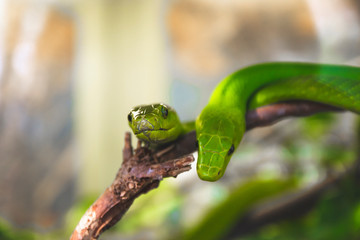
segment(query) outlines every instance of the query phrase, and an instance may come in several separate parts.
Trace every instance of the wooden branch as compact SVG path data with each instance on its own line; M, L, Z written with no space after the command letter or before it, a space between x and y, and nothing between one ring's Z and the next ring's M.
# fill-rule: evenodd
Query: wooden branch
M131 145L131 137L130 133L126 133L125 138L125 144L123 152L123 161L114 181L87 211L81 219L74 231L70 239L74 240L81 239L97 239L101 233L112 226L119 221L137 197L155 188L159 185L159 181L166 177L174 177L183 172L190 170L190 164L195 160L191 154L196 150L196 135L194 131L187 134L165 149L156 151L152 151L147 148L143 147L138 143L138 148L134 151ZM280 103L256 109L247 113L246 117L247 127L247 131L256 127L270 125L281 119L292 116L307 116L316 113L326 111L339 111L339 109L325 105L311 102L298 101L292 102Z
M306 101L289 101L287 102L283 102L266 106L249 111L246 116L247 130L257 127L259 127L271 125L285 118L292 117L302 117L309 116L316 113L334 111L339 112L344 110L328 105Z
M172 152L174 146L161 152L153 152L147 148L139 146L134 153L131 144L131 135L128 131L125 136L125 144L123 152L123 162L121 167L118 172L114 181L87 211L81 219L71 237L72 240L79 239L97 239L101 233L112 226L119 221L132 204L136 198L152 189L157 188L160 180L166 177L175 177L179 174L191 169L190 165L194 160L193 156L189 155L178 158ZM167 161L163 159L172 159Z

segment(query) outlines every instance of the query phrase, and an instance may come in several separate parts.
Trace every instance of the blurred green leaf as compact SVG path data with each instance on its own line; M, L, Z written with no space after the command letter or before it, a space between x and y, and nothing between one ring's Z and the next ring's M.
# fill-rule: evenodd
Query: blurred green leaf
M356 181L351 176L350 178L345 179L337 186L328 190L310 213L300 219L273 224L256 233L240 239L251 240L268 240L272 239L281 240L285 240L289 239L298 240L308 239L315 240L337 240L341 239L352 240L360 239L360 190Z
M227 198L208 212L201 222L188 231L182 239L186 239L188 240L193 239L202 240L221 239L221 237L236 221L238 219L252 207L262 201L280 193L296 188L296 182L293 180L281 180L277 179L265 180L254 179L249 181L246 183L233 190Z
M325 133L329 131L333 122L334 122L335 118L334 114L328 113L319 113L302 119L301 120L302 131L305 135L305 136L311 139L318 138L322 137Z
M18 239L25 240L34 240L35 238L34 234L31 231L27 230L21 230L13 228L10 224L5 221L6 220L1 219L0 222L0 239L3 240L20 240Z
M179 193L177 188L166 180L161 182L160 186L155 191L151 191L137 199L126 214L120 223L114 226L113 231L118 231L122 233L134 233L140 229L149 228L155 228L159 229L166 224L166 228L171 228L178 225L180 220L180 210L183 200L183 196Z

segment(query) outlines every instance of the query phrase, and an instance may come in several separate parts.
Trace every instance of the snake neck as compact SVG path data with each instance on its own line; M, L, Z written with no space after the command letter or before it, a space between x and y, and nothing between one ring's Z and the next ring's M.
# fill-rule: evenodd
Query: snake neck
M187 133L195 130L195 121L188 121L190 122L186 122L182 123L183 131L184 135L185 134Z

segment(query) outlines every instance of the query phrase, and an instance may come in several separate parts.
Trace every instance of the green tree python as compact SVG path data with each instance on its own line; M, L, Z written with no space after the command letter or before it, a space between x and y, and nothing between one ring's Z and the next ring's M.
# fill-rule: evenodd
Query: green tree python
M241 69L231 74L219 83L213 92L207 105L196 119L195 123L181 123L175 111L170 107L164 104L158 104L139 106L132 109L128 116L129 125L134 133L139 139L154 145L158 145L173 141L183 134L195 128L196 132L198 149L197 172L200 179L208 181L216 181L222 177L233 153L239 144L245 131L245 114L247 110L273 103L288 100L308 100L322 103L345 109L360 114L360 68L351 66L308 63L274 62L254 65Z

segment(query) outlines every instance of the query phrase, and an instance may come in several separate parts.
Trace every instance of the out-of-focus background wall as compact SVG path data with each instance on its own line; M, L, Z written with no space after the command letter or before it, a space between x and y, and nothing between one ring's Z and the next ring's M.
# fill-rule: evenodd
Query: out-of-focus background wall
M124 132L128 130L126 116L132 106L163 101L174 106L183 121L194 119L206 103L211 91L222 78L233 71L246 65L267 61L308 61L360 65L360 5L358 0L276 0L272 1L260 0L174 0L64 1L20 1L0 0L0 215L14 226L46 230L63 228L65 215L73 217L65 221L72 228L78 219L74 217L74 208L81 202L89 206L84 199L96 197L111 183L121 162ZM290 150L280 146L302 130L300 120L296 124L287 122L270 128L255 131L244 138L243 150L236 155L244 161L235 161L222 181L213 184L201 182L193 170L176 180L168 180L158 194L164 199L152 201L163 203L165 207L142 213L139 206L153 206L140 201L119 230L153 228L144 232L155 239L163 220L181 214L181 220L176 220L174 224L188 224L198 218L206 205L226 194L228 184L235 184L241 179L266 170L271 176L288 167L286 160ZM331 132L320 141L336 143L348 150L354 137L352 129L353 115L346 114L335 119L335 124L327 129ZM305 159L304 169L310 174L303 178L316 181L323 172L311 156L317 153L306 142L306 138L294 144ZM149 225L149 214L158 218ZM260 145L262 151L255 150Z
M59 12L46 7L15 3L8 4L4 2L1 6L2 29L1 33L0 120L0 207L1 215L21 226L30 226L41 225L47 227L54 225L63 214L63 210L70 207L75 195L75 182L73 136L73 124L72 111L73 99L71 77L74 64L74 48L75 26L71 20Z

